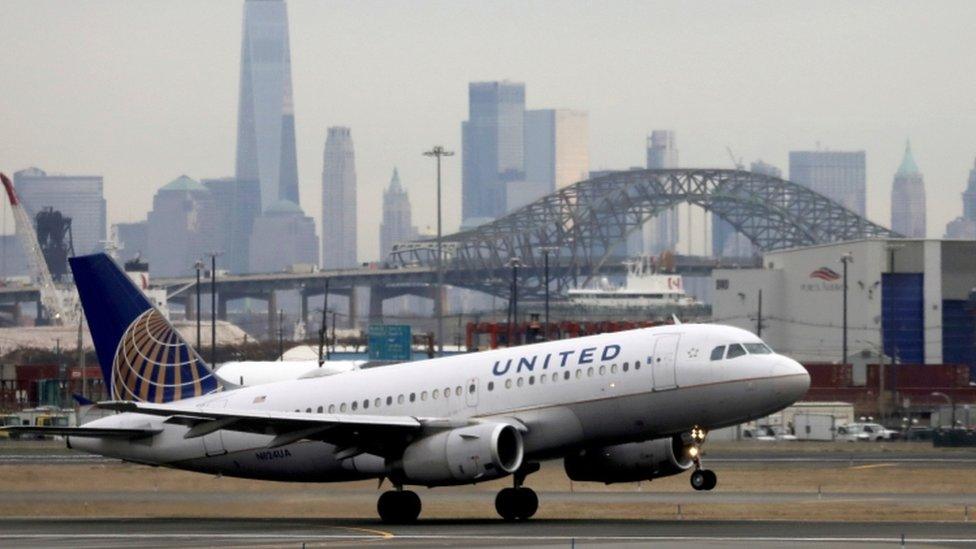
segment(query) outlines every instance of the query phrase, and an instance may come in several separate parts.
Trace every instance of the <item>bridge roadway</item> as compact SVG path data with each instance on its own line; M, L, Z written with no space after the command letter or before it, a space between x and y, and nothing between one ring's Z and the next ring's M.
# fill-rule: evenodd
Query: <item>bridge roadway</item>
M429 266L382 267L372 263L359 268L300 273L288 272L237 275L233 274L217 275L218 318L227 319L227 304L232 300L248 298L266 301L268 305L269 323L274 323L277 312L276 291L299 291L301 296L301 318L308 319L308 298L323 295L327 279L330 294L349 296L361 289L370 289L370 318L379 318L382 314L382 301L408 294L433 299L435 290L436 270ZM485 289L485 279L506 282L487 286L505 288L512 275L511 269L506 267L492 270L476 270L459 268L449 263L444 267L444 281L446 285L464 288ZM714 268L740 266L753 266L753 260L746 258L721 260L695 256L675 256L675 270L681 275L708 276ZM170 295L169 301L187 307L189 314L193 315L195 276L152 279L153 286L165 288ZM0 307L19 315L19 305L23 303L38 303L40 294L34 285L0 287ZM604 276L624 273L623 256L603 265L599 273ZM519 280L534 279L538 281L543 275L542 269L537 267L524 267L519 270ZM550 267L550 277L574 277L567 267L554 262ZM354 299L349 299L349 316L351 323L359 316ZM201 284L201 291L209 296L211 280L207 279ZM588 276L579 272L579 283Z

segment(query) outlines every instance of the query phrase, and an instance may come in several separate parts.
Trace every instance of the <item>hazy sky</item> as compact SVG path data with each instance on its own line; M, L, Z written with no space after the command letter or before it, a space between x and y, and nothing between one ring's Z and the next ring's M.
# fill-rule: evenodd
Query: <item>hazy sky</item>
M540 1L424 2L288 0L302 207L318 220L323 146L328 125L351 126L359 181L359 256L364 260L376 257L381 196L395 165L411 195L417 226L433 226L433 164L420 153L436 143L460 152L460 122L467 117L467 82L474 80L524 80L529 108L570 107L589 111L592 169L643 166L645 134L658 127L675 129L683 167L730 167L726 144L747 162L760 158L786 170L789 149L867 150L869 218L888 226L890 185L908 137L927 184L929 237L941 237L945 223L961 213L960 196L976 155L976 2L546 2ZM110 223L144 219L156 189L183 172L195 178L233 176L242 14L241 1L76 1L2 0L0 8L0 167L8 173L34 164L50 172L104 174ZM460 220L460 157L445 160L446 227L455 228Z

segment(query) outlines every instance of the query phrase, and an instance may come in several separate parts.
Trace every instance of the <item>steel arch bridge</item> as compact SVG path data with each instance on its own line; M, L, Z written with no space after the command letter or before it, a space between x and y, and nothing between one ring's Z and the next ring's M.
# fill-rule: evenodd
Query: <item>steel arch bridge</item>
M508 295L509 260L517 257L528 272L519 287L530 293L540 290L543 250L550 250L551 279L557 291L570 285L581 276L587 279L600 271L616 247L651 217L678 204L687 203L702 207L728 222L762 251L866 238L900 237L894 232L864 218L828 198L798 184L775 177L739 170L705 169L627 170L572 184L485 225L443 237L445 279L449 283L501 295ZM436 257L436 240L428 239L397 245L391 255L400 264L434 265Z

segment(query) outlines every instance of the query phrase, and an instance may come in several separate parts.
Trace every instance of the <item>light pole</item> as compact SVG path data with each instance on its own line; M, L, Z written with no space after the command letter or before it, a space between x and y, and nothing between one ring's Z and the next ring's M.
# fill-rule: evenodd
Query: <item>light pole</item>
M197 260L194 266L196 270L196 347L199 353L201 343L201 272L204 266L203 261Z
M436 197L437 219L437 242L436 263L437 285L434 303L437 317L437 327L438 355L443 357L443 276L442 253L442 224L441 191L441 157L454 155L453 151L448 151L438 144L429 151L423 152L424 156L436 158Z
M211 346L211 367L216 368L216 257L222 253L214 251L209 254L211 259Z
M511 293L509 307L511 311L511 320L508 327L508 346L511 347L513 340L513 326L518 323L517 309L518 305L518 290L517 286L518 274L518 269L521 264L520 258L510 258L509 263L512 270Z
M949 395L945 393L936 391L931 393L932 396L939 396L945 398L951 407L951 424L950 428L955 430L956 420L956 415L955 406L953 398Z
M853 255L849 252L840 257L843 264L843 277L842 332L842 364L846 365L848 360L848 264L853 262Z
M544 299L544 314L545 318L544 337L545 341L549 341L550 311L550 294L549 261L549 255L554 252L558 253L558 247L552 246L544 246L540 248L544 256L544 290L545 294Z

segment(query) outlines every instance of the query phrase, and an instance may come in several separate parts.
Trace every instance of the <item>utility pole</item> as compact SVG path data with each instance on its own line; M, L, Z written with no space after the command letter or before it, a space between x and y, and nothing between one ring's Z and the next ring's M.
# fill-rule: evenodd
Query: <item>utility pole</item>
M518 325L518 289L517 285L518 277L518 269L522 262L517 258L510 258L509 263L512 269L511 298L510 297L511 321L508 327L508 338L509 336L508 346L512 347L514 338L513 333L513 327Z
M215 251L210 254L211 260L211 319L212 323L211 328L211 367L216 369L216 257L221 254Z
M203 268L203 262L199 260L195 262L196 276L196 284L195 288L196 292L196 348L199 352L201 348L201 272Z
M319 332L319 347L318 351L319 359L318 361L319 367L323 367L325 361L329 359L328 348L325 344L327 328L328 295L329 291L329 279L325 278L324 298L321 322Z
M758 298L757 321L757 337L762 337L762 289L758 289Z
M846 365L848 361L848 264L853 261L853 255L849 252L840 257L843 264L843 282L842 323L842 364Z
M279 309L278 314L278 341L279 361L283 361L283 309Z
M549 255L553 252L558 252L558 247L552 246L545 246L541 248L544 255L544 290L545 294L544 299L544 315L545 319L544 336L544 341L549 341L550 325L550 289L549 266Z
M434 304L437 317L438 356L443 356L443 278L442 221L441 190L441 157L454 155L453 151L448 151L438 144L429 151L423 152L424 156L436 158L436 204L437 212L436 263L437 285Z
M78 334L77 339L78 357L77 362L81 372L82 387L81 394L83 398L87 398L87 377L85 359L85 353L83 343L83 334L84 312L82 309L79 313Z

